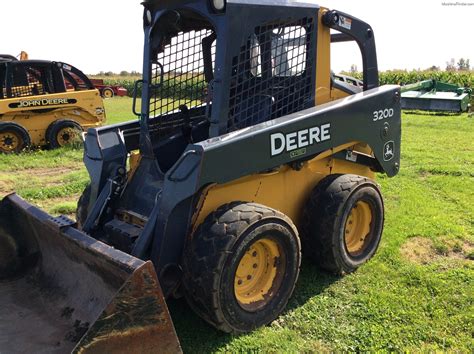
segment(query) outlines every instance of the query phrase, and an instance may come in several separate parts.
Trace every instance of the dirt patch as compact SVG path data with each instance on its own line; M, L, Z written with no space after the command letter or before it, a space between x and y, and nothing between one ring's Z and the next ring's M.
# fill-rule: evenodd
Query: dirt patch
M401 253L404 258L412 262L419 264L426 264L431 262L434 257L438 256L433 246L433 243L430 239L422 237L413 237L403 244L401 248Z
M13 190L14 186L14 182L10 180L0 180L0 196L4 197L3 196L9 193Z
M64 167L54 167L50 168L34 168L22 171L15 171L10 173L12 174L16 174L20 173L25 172L29 175L35 176L36 177L55 176L71 172L76 170L80 170L78 168ZM7 174L10 172L4 172Z
M39 188L54 187L64 185L62 178L68 174L80 170L80 168L68 167L43 168L34 168L25 170L9 171L2 171L0 175L0 195L5 195L14 191L27 188Z
M30 168L26 170L6 171L2 171L2 174L6 175L17 176L22 174L26 174L30 176L43 177L51 176L55 176L79 170L79 168L60 166L62 167L39 168Z
M455 241L451 240L447 241L443 241L436 244L430 239L425 237L418 236L416 237L412 237L403 244L400 249L402 257L416 264L430 264L437 261L453 259L454 260L472 260L472 254L474 250L474 246L468 241Z

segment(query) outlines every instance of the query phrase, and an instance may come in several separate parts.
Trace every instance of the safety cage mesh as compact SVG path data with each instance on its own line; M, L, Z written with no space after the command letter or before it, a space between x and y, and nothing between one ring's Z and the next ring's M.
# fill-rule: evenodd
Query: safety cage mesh
M180 32L169 40L157 57L152 63L152 73L150 103L150 117L155 117L161 114L176 111L185 104L188 109L203 106L208 103L206 97L207 84L205 79L205 63L204 56L203 41L213 41L210 46L211 62L206 64L213 66L212 62L215 56L215 36L213 31L209 29L204 29L196 31ZM212 71L212 68L206 68Z
M51 79L46 67L34 67L21 63L21 65L13 65L11 69L12 71L11 75L7 79L9 89L4 88L3 97L23 97L47 94Z
M304 18L296 21L290 20L281 22L277 25L273 24L268 24L256 27L254 32L241 47L239 55L233 58L233 63L229 102L229 110L228 131L236 130L289 114L311 106L314 100L313 83L313 59L308 53L314 31L312 18Z

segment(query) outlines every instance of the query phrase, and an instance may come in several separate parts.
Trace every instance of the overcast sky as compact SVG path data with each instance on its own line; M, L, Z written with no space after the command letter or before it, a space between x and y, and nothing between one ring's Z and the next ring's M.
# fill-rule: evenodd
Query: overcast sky
M142 33L142 7L139 0L85 0L77 1L51 0L23 0L21 1L2 1L0 6L2 17L0 24L1 42L0 53L16 55L22 50L28 52L31 59L47 59L67 62L79 68L87 74L93 74L102 71L142 71L143 38ZM395 1L353 0L323 0L318 4L351 14L369 23L373 27L377 45L379 70L398 69L422 69L435 65L444 68L449 59L470 58L474 67L474 46L471 41L474 36L474 0L457 1L441 0L399 0ZM338 44L333 53L332 63L334 71L349 70L352 63L361 68L361 61L354 44ZM448 7L447 3L455 4Z

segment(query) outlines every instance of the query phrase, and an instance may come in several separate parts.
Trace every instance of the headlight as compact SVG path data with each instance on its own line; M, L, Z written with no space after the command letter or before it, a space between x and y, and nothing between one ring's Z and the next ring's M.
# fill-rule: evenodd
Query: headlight
M147 24L151 24L152 22L152 15L151 11L147 9L146 12L146 16Z
M219 11L223 11L225 7L225 0L212 0L212 5L215 10L221 12Z

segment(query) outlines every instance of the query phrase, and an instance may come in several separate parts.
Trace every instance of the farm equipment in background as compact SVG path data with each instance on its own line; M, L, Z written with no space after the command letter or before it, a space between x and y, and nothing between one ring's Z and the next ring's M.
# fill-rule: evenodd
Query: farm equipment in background
M99 127L105 120L105 112L102 100L98 91L81 71L71 65L59 62L40 60L0 60L0 152L7 153L18 152L30 146L42 146L49 145L52 149L69 144L73 141L80 138L82 131L92 127Z
M136 108L136 89L132 109L140 120L89 130L85 137L84 162L92 180L78 201L77 223L65 217L52 217L13 194L0 202L0 302L3 306L0 322L0 347L6 352L177 352L181 349L164 299L183 294L192 309L214 327L229 333L245 333L274 320L285 308L298 278L302 252L322 268L338 274L353 272L376 253L383 232L384 211L381 193L374 179L376 171L392 177L399 172L401 133L400 88L394 85L379 86L374 34L369 25L351 15L302 2L195 0L179 1L145 0L143 17L145 38L143 74L140 111ZM333 79L330 70L330 42L356 41L363 57L363 90Z
M127 93L127 89L122 86L118 85L107 85L105 84L103 79L90 79L90 80L96 89L98 89L100 93L103 98L111 98L115 96L127 96L128 92Z
M335 80L350 84L354 86L362 88L363 86L363 81L353 77L347 75L339 74L334 74L334 80Z
M401 109L412 110L442 111L447 112L466 112L469 110L471 97L472 93L472 89L462 87L452 84L440 82L434 79L430 79L407 85L401 86Z

